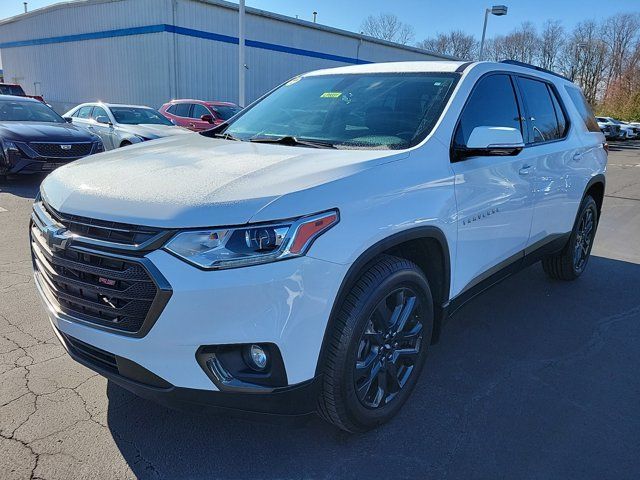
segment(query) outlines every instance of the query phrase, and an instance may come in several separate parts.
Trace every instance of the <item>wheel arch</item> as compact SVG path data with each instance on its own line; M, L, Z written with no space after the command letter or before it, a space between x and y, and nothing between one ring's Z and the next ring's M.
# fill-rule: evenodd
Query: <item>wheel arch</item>
M590 180L587 184L583 195L583 199L588 195L592 196L597 204L598 210L598 220L600 217L601 210L603 205L605 189L606 181L604 174L598 174L593 177Z
M445 235L442 230L434 226L423 226L406 230L387 237L369 247L355 260L343 278L334 301L324 334L321 348L316 369L316 375L321 374L324 364L328 339L333 328L338 311L349 292L367 266L378 256L386 253L413 261L422 269L429 282L434 300L434 330L432 338L432 344L438 340L442 323L446 316L451 280L451 271L449 247Z

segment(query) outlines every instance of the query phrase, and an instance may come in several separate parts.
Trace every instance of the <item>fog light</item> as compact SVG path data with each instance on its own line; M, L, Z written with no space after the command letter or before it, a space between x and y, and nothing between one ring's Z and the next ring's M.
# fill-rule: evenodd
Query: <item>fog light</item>
M260 371L265 369L267 365L268 359L267 355L263 348L258 345L253 344L250 348L249 355L250 359L253 364L252 367Z

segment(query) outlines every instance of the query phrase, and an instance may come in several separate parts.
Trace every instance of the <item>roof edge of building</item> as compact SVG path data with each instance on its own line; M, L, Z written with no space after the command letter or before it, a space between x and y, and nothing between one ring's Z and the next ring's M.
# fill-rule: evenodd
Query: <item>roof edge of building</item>
M462 60L457 57L436 53L413 46L405 45L333 27L312 22L252 7L246 7L246 12L250 14L272 19L308 28L337 34L372 43L391 47L422 54L445 60L452 60L457 61ZM89 4L113 3L127 0L68 0L35 9L29 12L20 14L0 20L0 26L61 9L79 7ZM183 0L217 6L233 10L239 10L238 4L229 2L224 0Z

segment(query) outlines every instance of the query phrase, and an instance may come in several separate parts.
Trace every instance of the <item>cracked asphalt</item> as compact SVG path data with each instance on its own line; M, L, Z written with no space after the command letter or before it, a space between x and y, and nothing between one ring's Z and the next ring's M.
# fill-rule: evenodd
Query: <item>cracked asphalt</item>
M640 470L640 141L612 145L604 210L590 264L582 279L569 283L547 281L539 265L532 266L469 303L450 320L439 344L433 347L419 385L399 416L387 425L365 435L347 435L313 417L293 423L266 419L251 420L172 411L130 394L68 358L52 332L33 285L27 231L30 206L42 178L14 178L0 185L0 479L248 478L362 478L372 476L390 478L593 478L638 479Z

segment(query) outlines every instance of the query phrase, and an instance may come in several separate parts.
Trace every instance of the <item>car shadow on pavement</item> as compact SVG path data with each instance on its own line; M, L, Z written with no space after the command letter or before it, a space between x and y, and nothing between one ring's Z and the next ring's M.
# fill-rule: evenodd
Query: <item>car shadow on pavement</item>
M33 174L31 175L22 175L10 176L4 180L0 180L0 193L6 193L25 198L34 198L38 191L42 182L46 177L47 175Z
M313 417L295 424L266 420L248 420L173 411L136 397L111 382L106 389L109 397L108 426L124 458L138 478L362 478L366 476L400 478L436 476L458 478L633 478L640 470L640 416L637 411L640 388L640 265L601 257L592 257L588 271L576 282L548 281L539 265L533 266L486 292L459 311L446 325L440 342L432 348L424 373L411 398L393 421L371 432L354 436L340 431Z

